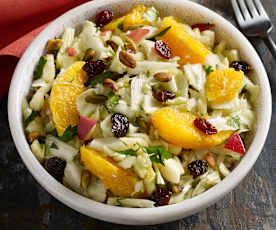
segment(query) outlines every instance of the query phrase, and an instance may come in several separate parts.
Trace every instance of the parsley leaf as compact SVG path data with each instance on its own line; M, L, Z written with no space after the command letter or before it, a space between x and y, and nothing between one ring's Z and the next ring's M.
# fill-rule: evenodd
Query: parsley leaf
M55 149L59 149L55 142L53 142L50 147L51 148Z
M113 109L118 103L120 99L120 96L115 94L116 93L110 92L108 95L109 100L108 101L107 107L109 111L113 111Z
M173 158L170 152L163 146L156 146L152 147L148 146L141 146L141 145L137 143L135 144L139 147L135 150L133 149L129 149L121 151L115 151L121 154L133 156L137 156L137 153L140 149L147 153L149 156L151 161L155 163L160 163L164 165L164 161L167 159Z
M96 32L99 32L100 31L100 27L96 27Z
M172 26L169 26L167 27L163 30L158 33L159 34L154 35L150 38L147 40L150 40L155 41L157 37L160 37L164 35L171 27Z
M56 128L55 129L51 131L51 135L56 136L54 137L58 137L58 134Z
M151 7L144 13L142 14L144 15L142 15L144 19L148 21L148 22L152 22L156 21L159 14L157 10L153 7Z
M32 113L26 118L25 123L27 124L34 120L38 115L38 113L36 111L32 110Z
M113 81L114 77L114 76L112 72L111 71L107 71L105 72L104 72L94 77L89 79L87 83L87 85L90 85L92 89L93 88L99 83L101 83L107 78L111 78Z
M117 26L117 28L123 31L124 29L124 24L122 20Z
M237 114L236 116L234 116L228 119L227 121L227 125L232 127L236 129L239 129L240 127L240 118Z
M212 67L212 66L205 67L207 66L203 65L203 67L206 73L206 77L207 76L214 71Z
M37 80L37 79L41 78L44 66L46 64L47 60L42 56L41 56L35 70L34 71L34 76L33 80Z
M75 135L76 137L77 133L77 126L71 127L73 126L69 125L61 136L59 136L59 139L65 142L67 142L73 139Z
M150 159L152 162L164 164L164 160L172 158L172 156L170 152L166 150L167 149L163 146L158 146L154 147L144 147L145 150L148 155L149 153Z
M131 149L129 149L121 151L115 151L121 154L132 156L137 156L137 151L140 149L138 148L137 150Z

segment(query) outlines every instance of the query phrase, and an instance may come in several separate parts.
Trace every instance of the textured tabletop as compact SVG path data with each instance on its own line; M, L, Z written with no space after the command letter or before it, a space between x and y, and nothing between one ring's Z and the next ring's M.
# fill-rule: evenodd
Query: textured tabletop
M276 106L276 64L269 52L261 41L255 39L251 41L257 49L263 61L269 76L273 95L273 115L270 131L264 148L254 167L247 176L236 189L214 205L199 213L181 220L161 225L139 227L117 225L104 222L84 216L64 205L55 199L38 184L31 175L26 168L18 154L11 137L9 129L7 113L7 96L0 101L0 195L0 230L9 230L43 230L47 229L52 230L76 230L80 229L87 230L93 229L140 230L170 230L174 229L178 230L189 230L193 229L200 230L238 230L242 229L249 230L276 230L276 143L275 139L276 133L276 118L275 114ZM235 23L230 0L196 0L195 2L201 3ZM276 4L275 0L262 0L273 21L276 26ZM273 37L276 41L276 28L273 32Z

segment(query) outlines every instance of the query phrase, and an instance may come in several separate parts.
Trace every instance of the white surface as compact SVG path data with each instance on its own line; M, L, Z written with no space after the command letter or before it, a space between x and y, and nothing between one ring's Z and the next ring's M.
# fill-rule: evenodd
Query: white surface
M29 170L39 183L50 193L55 197L70 207L86 215L103 220L116 223L138 225L163 223L179 219L197 212L211 205L233 189L246 175L252 167L259 155L263 146L270 126L271 110L271 97L270 88L266 73L261 61L254 49L245 37L233 26L227 21L207 8L186 0L161 0L157 1L135 0L130 2L129 0L95 0L78 7L68 12L60 17L52 23L43 31L39 35L32 43L21 58L14 73L10 88L8 105L9 121L10 127L15 144L22 159ZM232 173L220 183L201 195L177 204L155 208L142 209L115 207L93 201L81 196L65 187L48 174L36 159L32 153L24 135L22 124L22 114L21 105L23 97L27 94L31 84L33 71L34 67L44 50L47 40L57 35L61 34L65 27L70 26L76 26L86 19L94 18L96 13L104 9L110 9L114 11L117 16L126 12L139 3L143 3L152 4L158 8L162 16L169 15L173 15L183 19L191 24L199 22L207 22L216 24L216 32L218 39L222 38L231 44L233 48L238 48L242 55L242 59L250 63L254 68L257 76L255 80L261 87L261 92L257 106L257 112L256 133L252 137L252 142L247 153L240 163Z

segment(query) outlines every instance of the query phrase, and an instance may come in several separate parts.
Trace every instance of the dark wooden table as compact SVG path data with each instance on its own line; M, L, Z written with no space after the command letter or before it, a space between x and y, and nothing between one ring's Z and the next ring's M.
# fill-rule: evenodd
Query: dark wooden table
M85 230L96 229L139 230L137 229L152 230L170 230L175 229L184 230L208 230L212 229L221 230L276 230L276 143L275 139L276 133L276 118L275 114L276 106L276 64L269 52L260 40L256 39L251 41L255 46L260 54L270 78L274 102L273 103L273 115L271 127L266 143L261 155L253 168L249 174L236 189L214 205L199 213L181 220L161 225L139 227L117 225L104 222L84 216L62 204L54 198L37 183L28 171L19 156L12 140L9 129L7 113L7 96L0 101L0 218L0 230L47 230L59 230L63 229L70 230L81 229ZM234 23L235 23L230 0L195 0L198 2L214 10ZM275 0L262 0L276 26L276 4ZM276 28L273 32L273 36L276 41Z

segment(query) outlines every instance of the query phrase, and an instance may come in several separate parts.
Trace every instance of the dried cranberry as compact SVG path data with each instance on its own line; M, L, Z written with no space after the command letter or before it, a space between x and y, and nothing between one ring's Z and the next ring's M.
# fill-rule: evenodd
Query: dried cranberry
M157 40L155 43L155 49L160 56L166 59L169 59L171 56L171 49L161 40Z
M208 170L208 163L206 161L200 160L196 160L194 161L189 164L188 165L188 171L189 169L191 176L192 174L193 178L195 178L206 173Z
M87 74L89 78L91 78L101 73L107 68L107 64L104 61L100 60L94 61L90 60L88 61L84 64L83 69Z
M192 29L199 28L200 32L201 32L212 29L215 25L216 24L204 23L198 23L200 24L196 24L192 25Z
M153 192L151 197L150 199L155 202L155 206L159 206L168 205L172 192L168 189L164 187L157 187L157 189Z
M99 12L96 16L95 20L97 28L98 27L102 27L112 21L114 15L112 11L108 10L102 10L104 11Z
M56 157L51 157L53 158L49 158L45 163L45 167L46 169L49 173L51 175L57 180L60 182L62 182L62 179L64 175L64 171L66 166L66 161L60 158Z
M129 128L129 123L128 119L125 115L118 113L114 113L111 118L112 126L112 133L113 133L115 137L122 137L126 136L127 133Z
M246 74L250 72L251 70L252 72L252 69L249 64L243 61L233 61L230 65L230 67L234 68L236 71L240 71L240 70L244 72Z
M207 135L217 134L215 133L217 133L217 129L211 124L206 120L201 118L198 118L194 120L194 124L196 127Z
M175 98L176 96L175 94L169 91L166 91L165 90L157 92L153 91L153 95L155 99L161 102L165 102L170 99L171 100Z

